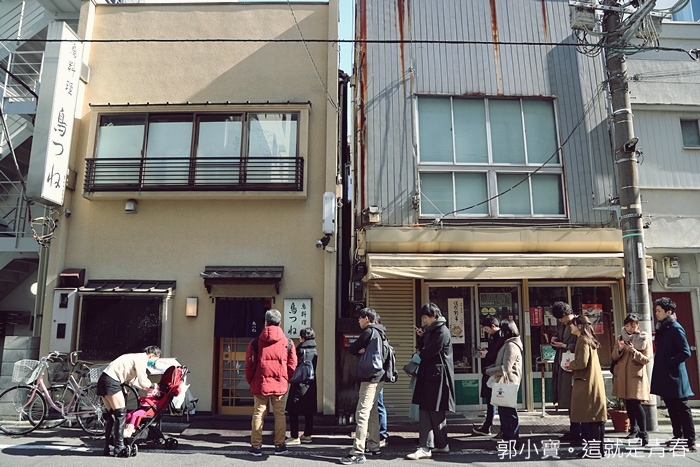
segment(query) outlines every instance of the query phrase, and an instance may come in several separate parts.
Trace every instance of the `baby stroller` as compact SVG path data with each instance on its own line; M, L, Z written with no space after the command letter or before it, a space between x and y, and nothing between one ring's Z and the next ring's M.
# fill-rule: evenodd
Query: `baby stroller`
M174 397L179 395L188 370L183 366L171 366L162 374L159 386L160 395L155 397L151 395L139 398L139 408L127 414L127 422L134 425L134 433L125 433L124 440L125 446L129 446L134 457L138 451L138 444L147 444L156 445L165 444L166 448L172 450L177 449L178 443L177 438L166 437L161 430L161 423L163 414L170 413L170 406Z

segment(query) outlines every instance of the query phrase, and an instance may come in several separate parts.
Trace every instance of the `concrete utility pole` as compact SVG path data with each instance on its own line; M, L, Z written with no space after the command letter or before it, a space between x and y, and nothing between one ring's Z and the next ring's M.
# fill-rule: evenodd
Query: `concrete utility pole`
M620 10L615 8L604 11L603 25L604 32L611 33L605 40L605 57L609 88L612 102L614 133L615 161L617 165L620 209L620 226L622 231L625 271L626 305L627 313L636 313L640 318L640 328L651 336L653 321L650 311L648 287L647 283L642 218L641 199L638 180L636 144L638 139L634 137L633 118L628 87L626 58L620 49L623 49L622 35L625 31L620 29L622 19ZM650 402L644 406L647 416L647 431L654 431L658 429L658 423L656 409L656 399L653 395ZM605 6L620 7L618 0L605 0ZM653 363L647 366L650 376Z

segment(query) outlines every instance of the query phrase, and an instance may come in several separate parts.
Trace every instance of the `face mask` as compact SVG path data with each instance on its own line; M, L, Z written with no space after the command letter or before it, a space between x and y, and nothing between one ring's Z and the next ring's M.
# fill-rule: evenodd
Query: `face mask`
M153 368L155 365L156 360L149 360L147 364L147 365L149 368Z

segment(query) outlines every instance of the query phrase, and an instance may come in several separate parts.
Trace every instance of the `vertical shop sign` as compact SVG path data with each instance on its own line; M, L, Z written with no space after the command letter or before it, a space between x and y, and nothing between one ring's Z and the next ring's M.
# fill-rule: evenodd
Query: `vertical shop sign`
M30 163L27 179L27 188L28 196L43 204L61 206L64 201L74 124L76 103L78 98L80 75L82 63L83 47L78 38L63 21L49 24L47 38L61 41L47 43L44 58L41 87L38 100Z
M464 322L464 304L462 298L450 298L447 300L448 304L448 316L452 342L454 344L461 344L465 343Z
M543 326L543 307L531 307L530 310L530 326Z
M310 327L311 321L311 299L298 298L296 299L284 299L284 309L283 328L288 338L300 338L300 329Z

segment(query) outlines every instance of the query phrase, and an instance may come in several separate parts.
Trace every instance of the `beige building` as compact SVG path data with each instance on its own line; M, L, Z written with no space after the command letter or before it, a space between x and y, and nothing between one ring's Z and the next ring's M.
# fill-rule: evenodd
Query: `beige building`
M260 329L265 308L282 310L284 330L293 335L306 325L315 328L319 352L319 410L331 414L335 409L335 317L336 263L334 223L338 137L336 104L338 83L337 52L329 42L302 43L299 38L332 39L337 37L337 0L326 3L293 3L293 15L286 3L99 4L83 1L77 35L95 41L86 43L83 60L89 67L88 83L81 83L69 169L77 173L74 191L68 190L58 230L50 248L40 354L52 351L57 323L52 314L61 299L61 286L76 288L76 345L86 359L105 360L156 343L190 369L189 383L199 401L198 410L220 413L248 413L253 403L242 372L247 344ZM75 278L60 277L64 270L85 270L85 282ZM329 248L316 247L328 232Z

